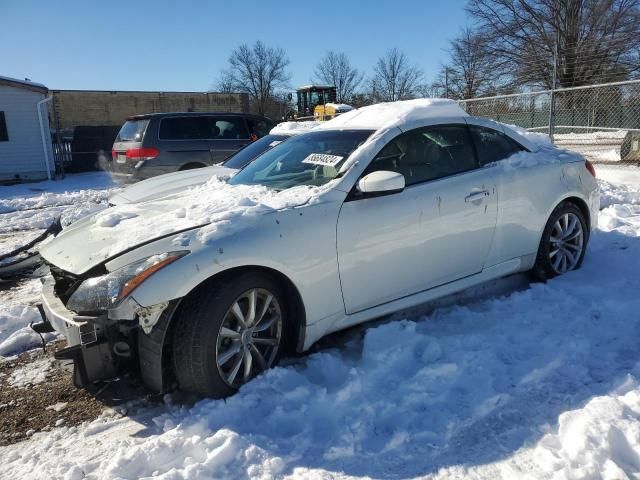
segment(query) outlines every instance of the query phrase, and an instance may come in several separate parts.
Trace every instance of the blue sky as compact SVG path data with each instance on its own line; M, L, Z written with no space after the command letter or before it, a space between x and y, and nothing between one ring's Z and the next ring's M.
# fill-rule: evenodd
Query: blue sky
M398 47L424 71L427 80L431 80L446 57L447 41L456 35L468 19L464 11L465 0L327 1L204 1L182 2L148 1L86 1L41 2L22 0L0 0L0 75L22 78L26 77L55 89L151 90L203 91L211 87L226 64L230 51L241 43L263 40L267 45L284 47L291 61L292 88L310 82L317 60L329 49L346 52L357 67L369 74L376 58L392 47Z

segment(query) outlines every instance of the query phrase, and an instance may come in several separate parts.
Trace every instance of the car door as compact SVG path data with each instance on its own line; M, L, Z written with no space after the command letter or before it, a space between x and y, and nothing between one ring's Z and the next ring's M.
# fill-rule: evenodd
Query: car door
M196 115L163 117L160 121L158 133L158 146L162 153L156 163L170 167L169 171L181 168L187 165L211 165L211 156L207 142L208 128L206 116Z
M527 150L526 148L504 133L500 125L483 119L470 117L466 119L476 150L480 165L491 171L495 179L497 195L500 200L500 206L492 249L487 258L487 265L493 265L537 251L540 235L540 230L546 221L546 210L543 215L538 205L547 205L545 199L553 194L553 182L549 182L548 172L539 168L504 168L498 164L513 155Z
M337 251L340 276L346 312L350 314L450 282L481 271L488 253L496 223L497 207L493 178L488 170L480 169L466 124L451 124L418 128L401 134L386 145L370 163L363 175L379 170L395 171L404 174L406 187L402 192L380 196L368 196L352 191L340 210L337 227Z
M241 148L251 141L248 129L244 118L240 116L227 116L220 115L216 116L209 116L210 132L209 147L213 164L221 163Z

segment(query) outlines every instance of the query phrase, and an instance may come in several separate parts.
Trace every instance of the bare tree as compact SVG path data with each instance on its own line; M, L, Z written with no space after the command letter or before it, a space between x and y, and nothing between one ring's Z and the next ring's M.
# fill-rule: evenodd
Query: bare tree
M410 64L405 54L395 47L387 52L384 56L380 57L374 67L374 75L370 82L372 97L377 101L393 101L409 99L415 97L422 77L422 71L415 66Z
M559 86L567 87L625 79L639 72L638 53L640 49L640 0L469 0L467 10L476 21L480 34L485 36L488 50L500 62L500 66L512 70L514 81L521 85L542 85L550 89L552 84L555 50L557 44L557 82Z
M286 87L290 79L290 75L286 69L290 62L282 48L275 48L264 45L260 40L252 46L245 44L239 46L232 52L229 58L229 67L223 73L218 85L240 92L248 93L259 114L263 115L274 94L276 89Z
M230 78L223 72L222 76L218 81L214 83L212 91L223 93L235 93L234 86Z
M486 43L482 35L467 26L458 36L450 42L449 60L442 68L433 86L439 90L445 97L459 99L468 99L485 94L495 89L496 83L501 76L495 59L488 51Z
M431 98L444 97L445 95L438 81L434 81L436 82L420 84L416 89L416 93L418 97L425 98Z
M348 57L343 53L337 53L333 51L328 51L318 64L314 72L315 76L319 81L336 87L336 98L339 103L349 103L352 99L353 95L363 79L363 74L359 70L352 66Z

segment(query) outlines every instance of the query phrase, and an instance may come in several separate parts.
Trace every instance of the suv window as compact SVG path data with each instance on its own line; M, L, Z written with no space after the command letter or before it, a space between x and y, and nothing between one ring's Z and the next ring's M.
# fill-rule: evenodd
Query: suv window
M161 119L159 130L159 140L185 140L234 139L248 139L249 135L243 117L220 117L204 115L200 116L169 117Z
M209 130L212 134L207 138L214 139L249 139L249 134L243 118L241 117L228 117L224 118L218 117L208 117L209 123Z
M372 161L364 174L382 170L394 171L403 174L407 186L441 178L477 168L478 166L468 130L466 125L442 125L438 126L420 128L401 134L384 147Z
M159 130L159 140L185 140L206 139L211 137L211 133L209 133L209 123L207 117L201 116L186 116L182 117L169 117L161 119Z
M247 122L249 129L250 134L255 135L259 138L267 135L273 127L273 123L268 121L264 119L252 118L247 118Z
M514 154L526 149L503 133L497 131L489 128L473 125L469 126L479 159L480 165L486 165L490 163L505 159Z
M130 119L132 120L127 120L120 130L115 141L118 142L124 142L129 141L142 142L144 134L150 119Z

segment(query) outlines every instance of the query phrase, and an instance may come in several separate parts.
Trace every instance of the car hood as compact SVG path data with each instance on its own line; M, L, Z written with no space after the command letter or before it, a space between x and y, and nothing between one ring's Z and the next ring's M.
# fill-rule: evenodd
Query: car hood
M137 203L152 200L182 191L186 188L206 183L212 176L216 176L220 178L227 178L234 174L237 170L220 166L212 166L203 168L181 171L162 175L138 182L127 187L109 198L110 205L119 205Z
M298 207L317 200L320 195L328 187L311 187L301 186L278 192L259 185L231 185L214 176L205 183L178 193L149 201L114 206L74 223L64 230L54 239L41 248L40 254L48 262L68 272L79 275L124 253L167 236L175 236L176 250L182 250L179 234L188 230L198 229L197 238L200 244L206 244L253 224L260 216L284 209Z

